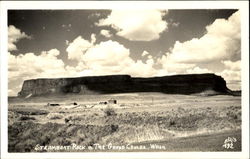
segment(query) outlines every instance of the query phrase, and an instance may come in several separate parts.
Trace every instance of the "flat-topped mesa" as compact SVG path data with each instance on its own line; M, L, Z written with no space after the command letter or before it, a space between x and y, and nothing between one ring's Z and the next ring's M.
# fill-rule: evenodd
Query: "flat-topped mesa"
M210 90L214 91L220 94L230 94L231 91L227 88L225 80L221 77L214 74L188 74L186 75L178 75L158 77L144 78L135 78L128 75L120 75L98 76L94 76L71 78L37 79L26 80L23 84L22 89L18 94L18 96L25 97L30 95L35 96L55 94L98 94L121 93L144 92L160 92L170 94L187 94L200 93L205 91Z

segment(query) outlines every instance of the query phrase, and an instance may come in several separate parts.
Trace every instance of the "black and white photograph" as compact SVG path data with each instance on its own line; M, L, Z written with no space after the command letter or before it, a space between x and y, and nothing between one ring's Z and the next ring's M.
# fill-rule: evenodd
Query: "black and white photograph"
M188 8L184 4L183 8L145 7L114 7L58 8L25 8L6 8L6 51L1 50L1 54L5 54L6 64L6 76L1 76L1 89L5 88L6 96L1 95L1 101L6 101L5 110L7 120L4 129L1 125L1 132L6 131L6 145L0 144L6 149L8 154L20 153L25 154L35 153L39 156L48 153L108 153L142 153L149 152L157 154L161 152L225 152L238 153L245 152L246 141L243 135L243 131L248 132L243 126L245 121L243 112L249 114L249 106L244 96L243 70L248 64L243 53L244 49L242 27L244 10L239 7L219 8ZM5 77L7 86L3 88L2 81ZM242 154L237 158L248 158Z

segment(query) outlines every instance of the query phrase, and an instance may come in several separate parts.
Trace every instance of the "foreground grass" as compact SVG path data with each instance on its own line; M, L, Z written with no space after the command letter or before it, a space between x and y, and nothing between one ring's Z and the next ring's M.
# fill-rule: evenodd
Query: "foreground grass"
M229 131L218 133L202 135L193 136L189 137L178 138L169 140L161 141L154 141L143 143L137 143L133 145L145 145L146 147L150 147L150 145L158 145L163 146L165 147L164 151L165 151L186 152L187 151L203 151L201 152L208 151L241 151L241 130L233 130ZM236 138L237 142L233 143L233 149L229 148L227 149L222 146L224 143L225 139L229 138L227 137L232 137ZM153 150L156 151L162 151L164 150L157 149L159 150Z
M34 148L37 144L44 146L52 146L56 145L63 146L68 146L75 143L86 147L93 146L97 143L103 145L107 145L111 143L115 145L140 144L148 147L148 143L153 144L163 144L166 149L146 149L145 151L223 151L222 145L228 134L237 137L237 143L241 143L240 131L235 132L241 127L241 106L230 106L220 108L216 107L190 108L176 107L178 108L166 111L157 111L149 113L145 111L137 112L127 112L117 113L117 109L113 108L103 109L93 112L79 111L73 112L61 111L57 113L43 110L41 111L33 109L21 108L16 109L14 108L9 110L9 120L8 133L9 143L8 148L9 152L37 152ZM49 122L43 123L39 123L38 118L42 116ZM238 151L241 149L239 145L234 150ZM58 123L57 120L63 121L63 123ZM103 151L98 149L92 151ZM83 152L88 150L78 150ZM140 149L134 151L144 151ZM113 151L121 151L116 149ZM59 150L62 151L69 151L67 150Z

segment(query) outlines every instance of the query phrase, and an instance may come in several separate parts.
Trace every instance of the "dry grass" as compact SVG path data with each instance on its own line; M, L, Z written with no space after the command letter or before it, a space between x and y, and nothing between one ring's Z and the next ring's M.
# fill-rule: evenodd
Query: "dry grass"
M38 109L32 108L12 108L8 110L11 111L18 113L22 115L47 115L49 112L45 110Z
M9 146L8 147L9 152L28 152L35 151L34 148L37 144L44 145L61 145L65 146L70 144L75 143L88 146L98 142L103 137L111 134L117 131L120 128L116 125L105 125L101 126L93 125L68 125L52 123L42 124L35 123L30 121L28 122L17 122L12 125L8 127Z
M47 116L47 118L52 120L57 119L62 119L64 116L62 114L56 113L49 113Z
M76 109L67 109L63 107L41 107L42 104L30 103L26 105L11 106L9 110L9 116L8 139L9 143L8 147L10 152L23 152L34 151L33 146L37 144L44 145L67 145L73 143L81 145L92 145L95 143L107 144L111 142L115 144L132 143L138 143L150 141L159 141L177 138L207 134L213 134L217 132L222 132L228 130L236 130L241 128L241 109L239 97L223 96L213 96L209 97L195 96L147 94L139 94L133 95L129 94L124 96L120 95L114 96L122 107L116 106L117 107L98 108L80 107ZM104 101L110 98L110 96L100 96L91 96L80 98L80 96L73 97L72 99L79 98L79 100L73 100L82 105L95 105L100 101ZM58 98L54 101L60 100L66 103L70 101L63 101L63 98ZM35 98L32 102L37 101L41 102L42 99ZM37 120L31 120L32 116ZM21 118L27 118L27 120L21 120ZM49 99L46 103L53 100ZM66 118L68 122L64 122Z

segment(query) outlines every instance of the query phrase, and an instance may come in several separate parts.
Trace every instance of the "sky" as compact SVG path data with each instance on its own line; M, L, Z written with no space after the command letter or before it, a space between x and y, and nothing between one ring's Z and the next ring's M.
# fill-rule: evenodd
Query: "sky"
M241 90L241 36L240 13L238 10L214 10L192 10L187 10L8 10L8 96L15 96L22 88L23 81L28 79L91 76L121 74L128 74L134 77L144 77L161 76L178 74L211 73L221 76L225 79L229 88L233 90Z

